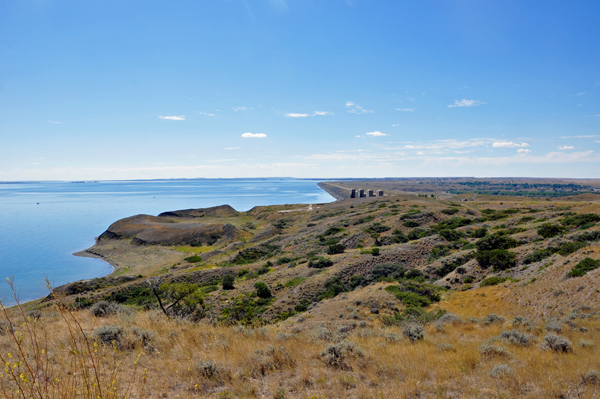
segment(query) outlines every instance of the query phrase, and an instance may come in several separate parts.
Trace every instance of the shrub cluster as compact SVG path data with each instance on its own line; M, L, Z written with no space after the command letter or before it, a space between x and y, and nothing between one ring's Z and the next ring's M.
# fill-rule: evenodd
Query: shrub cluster
M567 275L569 277L579 277L585 275L589 271L593 270L600 267L600 260L594 260L588 257L579 262Z
M311 259L308 264L309 269L310 268L315 268L320 269L332 266L334 262L330 259L324 257L320 257L316 259Z

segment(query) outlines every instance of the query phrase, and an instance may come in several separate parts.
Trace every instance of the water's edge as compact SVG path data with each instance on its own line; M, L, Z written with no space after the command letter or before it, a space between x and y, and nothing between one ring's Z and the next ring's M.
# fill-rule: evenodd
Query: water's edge
M73 256L100 259L108 264L112 267L112 271L106 275L94 277L97 278L109 276L113 274L120 266L119 264L106 258L100 254L95 253L92 247L76 252L72 254ZM316 185L330 195L337 201L344 200L350 196L345 194L346 189L336 186L331 185L324 182L320 182ZM41 297L31 301L39 300L45 297ZM84 280L76 280L79 281L88 281L89 279ZM74 283L72 282L67 284Z

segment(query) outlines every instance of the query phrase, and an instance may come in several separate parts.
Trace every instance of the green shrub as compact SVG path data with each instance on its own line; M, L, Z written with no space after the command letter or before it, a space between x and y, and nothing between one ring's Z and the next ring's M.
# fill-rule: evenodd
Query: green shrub
M301 283L307 279L302 277L300 277L298 276L291 279L284 284L284 286L289 287L293 287L300 284Z
M435 234L435 231L431 230L426 230L419 228L415 228L409 232L407 236L409 240L415 240Z
M484 227L482 228L475 229L470 232L469 236L473 238L484 238L487 234L488 233L487 228Z
M522 217L517 224L523 224L531 221L535 219L535 217L527 216L523 217Z
M479 251L475 253L475 257L482 268L487 268L491 266L494 271L501 270L505 270L514 267L516 264L516 257L514 253L503 249L495 249L493 250Z
M330 259L322 257L320 257L316 259L311 259L308 264L309 269L310 268L315 268L320 269L332 266L334 262Z
M468 277L465 277L463 282L467 284L469 284L473 282L474 280L475 279L471 276L466 276Z
M562 234L567 230L563 227L558 225L554 225L549 223L544 223L536 228L537 231L539 235L546 239L554 237Z
M190 263L197 263L202 261L202 259L201 257L197 255L192 255L194 256L187 257L183 259Z
M442 245L435 245L431 250L428 257L428 261L431 262L440 258L446 256L450 253L451 248L450 246Z
M277 263L278 265L282 265L287 263L291 263L294 259L287 257L286 258L285 256L278 259L277 258Z
M257 282L253 285L256 290L256 295L260 298L267 299L272 297L272 295L271 291L265 282Z
M371 226L366 229L365 228L365 232L370 233L381 233L389 230L392 229L388 226L383 225L377 222Z
M329 279L324 282L324 292L321 294L320 299L332 298L343 292L349 291L345 285L338 276Z
M401 231L397 229L395 229L392 233L392 240L396 243L404 243L409 241L408 237Z
M536 250L532 253L526 255L523 259L523 263L525 264L529 264L538 262L551 256L556 252L556 248L549 247L544 249Z
M565 218L561 222L564 226L573 227L581 227L585 225L589 225L590 226L594 224L600 220L600 215L593 213L589 213L585 214L580 214Z
M343 231L343 228L341 228L336 226L332 226L328 228L323 234L325 236L333 235Z
M465 235L464 233L460 231L449 229L444 229L439 231L439 235L445 239L446 240L451 242L453 241L457 241L462 238L466 236Z
M599 241L600 239L600 231L593 231L591 232L585 232L581 234L578 235L575 239L575 241L582 242L592 242Z
M461 266L466 263L472 258L471 254L467 255L467 256L455 259L454 261L445 263L435 271L435 274L440 277L443 277L447 275L457 269ZM465 273L464 268L461 268ZM461 270L457 270L459 273Z
M243 264L252 263L262 258L266 257L270 255L274 252L280 248L276 245L268 244L262 244L255 247L245 249L239 252L233 260L232 263L235 264Z
M418 307L407 307L401 312L395 312L393 316L383 316L382 319L383 324L388 326L403 325L407 322L429 323L442 317L447 312L438 308L429 312L422 308Z
M372 248L371 251L372 256L379 256L380 252L380 249L376 247L377 248Z
M235 288L234 285L235 277L231 274L227 274L222 277L222 285L224 290L231 290Z
M429 306L432 302L429 298L409 291L402 291L396 286L390 286L386 287L387 291L392 293L405 305L409 307L424 307Z
M339 254L344 253L344 252L346 248L343 244L332 244L334 245L329 245L327 252L330 255Z
M447 215L453 215L459 212L459 209L455 208L448 208L450 209L445 209L440 212Z
M479 251L504 250L516 247L519 245L518 241L510 237L503 235L494 234L485 237L479 240L475 244Z
M567 256L586 246L586 243L580 242L569 242L571 243L566 243L562 245L561 246L558 250L557 253L563 256Z
M389 278L395 279L404 278L406 271L405 267L399 264L384 263L382 264L378 264L373 267L369 276L369 281L373 282L381 279L382 278L391 277Z
M456 217L452 217L452 218L442 221L433 226L431 228L438 231L446 229L454 229L465 226L470 225L474 220L467 218Z
M480 284L481 287L497 285L502 283L510 279L509 277L502 277L492 276L494 277L489 277L484 279Z
M413 220L405 220L407 221L403 222L403 226L407 227L412 228L420 226L420 223L417 222Z
M593 270L600 267L600 260L594 260L588 257L579 262L566 276L573 277L579 277L585 275L589 271Z
M353 222L353 225L357 225L369 222L374 220L376 216L370 215L361 218Z

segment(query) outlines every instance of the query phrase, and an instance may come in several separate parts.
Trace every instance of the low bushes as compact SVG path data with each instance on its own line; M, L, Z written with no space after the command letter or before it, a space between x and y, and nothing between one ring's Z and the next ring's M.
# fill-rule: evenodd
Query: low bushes
M505 235L494 234L485 237L479 240L475 243L476 247L479 251L504 250L516 247L519 245L518 241L513 238L509 237Z
M346 248L343 244L332 244L334 245L329 245L327 252L330 255L339 254L344 253L344 252Z
M320 257L316 259L311 259L308 264L309 269L310 268L315 268L320 269L332 266L334 262L330 259L322 257Z
M549 223L545 223L540 226L536 228L537 231L539 235L546 239L554 237L563 234L567 230L563 227L558 225L554 225Z
M553 334L550 334L543 337L543 341L539 347L543 350L551 350L557 352L567 353L572 351L572 344L570 340L564 337Z
M585 275L589 271L593 270L600 267L600 260L594 260L588 257L579 262L567 275L569 277L579 277Z
M495 249L493 250L479 251L475 253L475 257L482 268L487 268L492 267L494 271L502 270L506 270L515 266L516 264L516 257L515 253L502 249Z
M498 285L510 279L509 277L502 277L492 276L494 277L489 277L484 279L480 284L481 287Z

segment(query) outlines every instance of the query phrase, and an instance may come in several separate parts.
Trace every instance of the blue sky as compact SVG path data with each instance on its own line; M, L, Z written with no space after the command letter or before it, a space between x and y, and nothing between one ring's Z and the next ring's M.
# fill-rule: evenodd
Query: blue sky
M479 176L600 177L600 1L425 1L421 2L348 0L110 1L0 0L0 180L51 180L285 176L304 177Z

